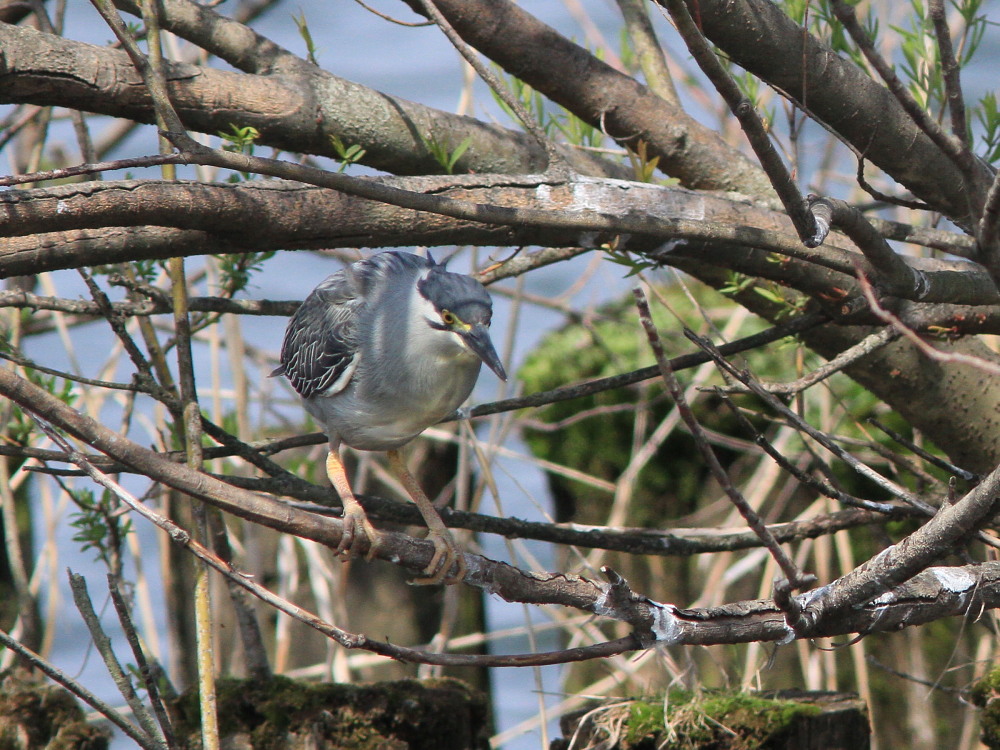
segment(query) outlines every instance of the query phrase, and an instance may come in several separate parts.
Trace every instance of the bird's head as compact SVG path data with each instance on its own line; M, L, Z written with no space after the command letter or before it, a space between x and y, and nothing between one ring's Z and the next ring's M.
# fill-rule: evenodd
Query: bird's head
M418 292L434 310L427 317L428 324L434 329L456 334L462 344L476 355L502 380L506 380L507 376L494 347L489 334L492 312L492 300L483 285L469 276L446 271L443 265L433 265L425 277L417 283Z

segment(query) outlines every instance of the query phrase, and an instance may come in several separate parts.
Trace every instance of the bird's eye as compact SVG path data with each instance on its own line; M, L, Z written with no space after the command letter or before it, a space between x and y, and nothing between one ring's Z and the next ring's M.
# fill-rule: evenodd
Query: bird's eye
M446 325L451 326L457 323L458 319L456 315L449 310L445 310L441 312L441 316L442 320Z

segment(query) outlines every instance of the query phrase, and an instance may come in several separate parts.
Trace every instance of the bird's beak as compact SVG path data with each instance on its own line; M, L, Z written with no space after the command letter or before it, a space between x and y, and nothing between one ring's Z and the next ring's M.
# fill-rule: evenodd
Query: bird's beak
M471 350L503 381L507 380L506 373L496 352L490 337L488 328L480 323L470 327L467 331L462 333L462 337Z

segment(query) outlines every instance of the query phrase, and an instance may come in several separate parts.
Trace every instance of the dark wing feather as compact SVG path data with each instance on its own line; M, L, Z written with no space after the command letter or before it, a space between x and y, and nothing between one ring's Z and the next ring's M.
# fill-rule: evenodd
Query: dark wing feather
M352 368L358 347L357 317L364 304L364 299L353 269L348 268L327 278L305 299L289 322L281 352L281 365L271 375L284 375L298 394L307 398L324 393Z

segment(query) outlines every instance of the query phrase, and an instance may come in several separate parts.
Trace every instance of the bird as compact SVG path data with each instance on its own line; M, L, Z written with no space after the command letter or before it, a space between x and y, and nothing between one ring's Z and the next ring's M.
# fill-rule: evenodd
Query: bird
M341 454L343 444L359 450L387 452L390 467L420 511L436 551L417 584L455 583L465 578L466 565L440 515L407 468L399 450L427 428L456 411L469 397L484 363L504 382L508 378L489 334L493 301L483 285L468 275L450 272L432 259L401 251L387 251L362 259L327 277L305 299L288 322L280 354L280 364L270 376L284 376L301 398L306 411L325 429L328 439L327 474L343 505L343 534L336 553L344 558L353 554L362 537L368 541L368 560L375 554L382 541L351 489ZM457 573L447 575L457 565Z

